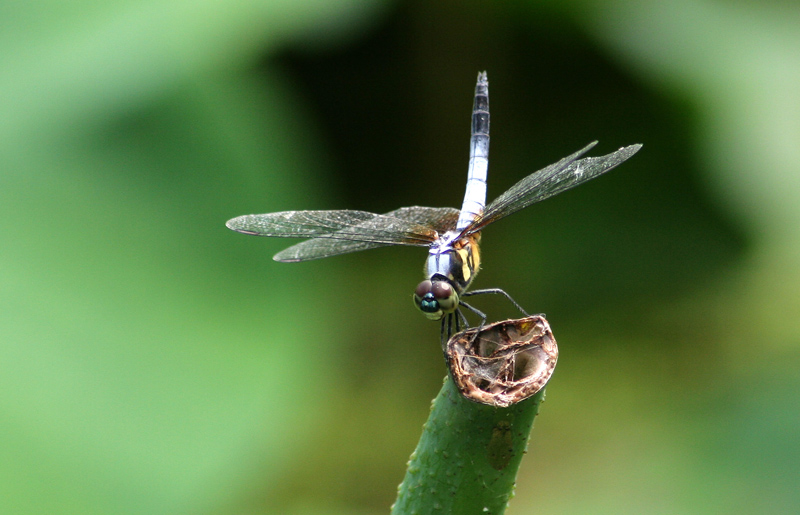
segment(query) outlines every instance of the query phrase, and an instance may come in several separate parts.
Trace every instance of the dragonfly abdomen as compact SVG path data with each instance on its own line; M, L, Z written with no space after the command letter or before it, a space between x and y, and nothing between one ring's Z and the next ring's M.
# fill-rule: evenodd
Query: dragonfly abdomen
M460 231L468 226L483 213L485 207L488 166L489 140L489 123L488 79L485 72L480 72L476 86L472 116L470 147L470 154L467 186L456 229Z

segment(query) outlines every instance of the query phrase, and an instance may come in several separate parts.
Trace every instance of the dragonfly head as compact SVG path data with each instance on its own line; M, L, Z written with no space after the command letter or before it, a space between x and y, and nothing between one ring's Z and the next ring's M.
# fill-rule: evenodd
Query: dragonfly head
M431 320L440 320L447 314L454 312L458 306L459 302L459 298L457 293L451 284L442 276L435 275L429 280L422 281L417 287L415 291L414 298L415 303L420 310Z

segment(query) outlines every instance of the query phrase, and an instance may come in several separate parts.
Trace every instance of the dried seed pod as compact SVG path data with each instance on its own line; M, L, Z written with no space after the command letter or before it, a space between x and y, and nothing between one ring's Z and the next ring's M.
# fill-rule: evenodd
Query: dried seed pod
M472 401L497 407L506 407L519 402L537 393L546 385L554 370L558 355L558 348L549 324L543 316L535 315L529 317L498 322L479 328L471 328L456 334L447 343L446 358L453 380L463 396Z

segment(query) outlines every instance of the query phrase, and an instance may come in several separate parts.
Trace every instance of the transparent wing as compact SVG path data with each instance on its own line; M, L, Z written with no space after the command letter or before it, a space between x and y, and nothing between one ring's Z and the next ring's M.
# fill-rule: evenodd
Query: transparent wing
M273 259L282 262L296 262L316 259L390 245L428 246L441 234L455 227L459 211L453 208L435 208L415 206L399 209L363 222L356 226L344 228L334 233L299 243L276 254ZM371 229L373 224L382 225L387 232L396 229L392 234L383 234L383 241L364 238L364 229ZM352 237L357 233L357 238Z
M305 241L292 246L276 254L273 259L279 262L297 262L323 258L348 253L386 246L391 244L324 238L317 238Z
M300 261L314 259L388 245L401 245L424 246L430 245L442 231L454 227L459 211L452 208L433 208L416 206L399 209L383 215L359 211L344 210L328 211L294 211L242 216L228 221L226 225L231 229L242 233L262 236L314 238L284 250L274 257L279 261Z
M380 216L376 214L367 212L350 210L335 210L331 211L290 211L239 216L226 222L228 228L241 233L260 236L285 237L314 237L333 233L346 228L352 227Z
M477 232L487 225L533 204L539 202L590 180L610 170L628 159L643 146L639 144L624 147L613 153L599 157L578 158L598 143L593 142L584 148L557 162L524 178L488 205L483 215L465 229L464 234Z

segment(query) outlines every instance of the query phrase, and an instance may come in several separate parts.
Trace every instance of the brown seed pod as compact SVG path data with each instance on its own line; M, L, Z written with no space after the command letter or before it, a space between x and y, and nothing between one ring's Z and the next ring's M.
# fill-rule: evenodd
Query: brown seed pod
M471 328L456 334L447 343L446 358L453 380L463 396L472 401L497 407L506 407L519 402L537 393L546 385L554 370L558 355L557 344L547 321L543 316L535 315L529 317L498 322L479 328Z

